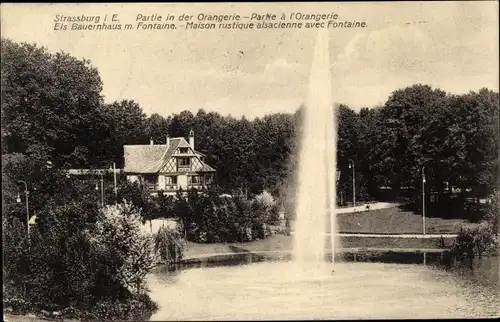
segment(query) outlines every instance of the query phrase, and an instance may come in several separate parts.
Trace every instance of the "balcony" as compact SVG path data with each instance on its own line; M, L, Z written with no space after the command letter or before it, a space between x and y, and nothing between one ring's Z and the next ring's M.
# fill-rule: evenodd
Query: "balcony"
M146 182L146 185L150 192L151 191L157 191L158 189L158 184L154 183Z
M190 183L189 185L188 183L188 190L193 188L196 189L201 190L210 188L209 187L209 185L205 184L194 183Z
M163 190L168 191L175 191L179 190L179 186L176 184L165 184L165 189Z
M180 165L180 163L177 167L177 171L180 172L190 172L191 166L191 165L187 164L189 165Z

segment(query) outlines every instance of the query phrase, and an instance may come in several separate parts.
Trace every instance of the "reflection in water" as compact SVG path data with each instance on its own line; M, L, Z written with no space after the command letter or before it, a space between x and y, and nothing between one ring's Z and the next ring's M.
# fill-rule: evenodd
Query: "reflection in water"
M208 263L202 267L181 269L172 273L159 272L148 277L152 298L161 306L151 320L211 320L244 319L294 319L409 318L450 318L498 316L500 304L498 296L500 289L498 277L498 258L486 258L478 260L472 269L453 265L446 267L438 265L438 257L427 254L427 265L417 264L400 264L381 262L341 262L337 264L336 274L312 274L298 278L294 273L293 262L273 262L265 261L244 265L211 267ZM262 260L263 256L252 257L246 256L245 261ZM236 257L235 261L244 260Z

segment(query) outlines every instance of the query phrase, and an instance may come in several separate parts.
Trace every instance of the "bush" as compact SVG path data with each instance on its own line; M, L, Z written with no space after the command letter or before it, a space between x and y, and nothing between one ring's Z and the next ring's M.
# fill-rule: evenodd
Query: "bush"
M64 312L76 318L91 319L133 319L140 315L152 313L149 309L155 308L146 292L145 280L146 274L157 264L153 237L141 233L141 222L137 210L127 203L104 208L94 217L93 209L87 208L85 203L76 202L62 206L55 206L50 215L41 217L46 219L44 225L36 225L31 230L29 248L20 225L14 222L7 227L5 239L7 264L4 268L5 279L4 304L11 307L15 313L37 312L43 310Z
M153 236L142 233L141 228L142 224L140 214L130 203L126 203L110 206L103 209L103 219L97 222L95 230L92 235L91 242L98 255L106 265L104 265L102 275L106 272L113 272L114 276L107 276L107 279L118 281L121 287L130 291L130 293L141 293L145 289L145 277L155 266L157 262L154 247L154 241Z
M471 257L477 255L479 256L487 254L497 250L500 241L498 228L500 205L500 192L496 190L489 200L493 201L489 204L484 217L479 223L468 224L462 224L459 228L457 239L456 239L452 248L455 253L460 256L467 256Z
M177 264L182 260L184 251L186 247L186 243L182 235L177 230L169 229L165 227L160 227L160 228L156 235L155 240L155 251L159 256L162 262L163 263L169 266L172 266Z
M174 202L173 211L180 220L188 240L204 243L229 242L237 242L250 241L256 239L266 238L269 234L265 224L273 223L273 212L276 212L275 217L277 217L277 208L273 198L269 193L265 192L259 195L255 199L247 200L240 196L234 197L221 196L216 191L208 191L208 193L200 194L196 191L190 191L186 197L179 194Z
M28 257L29 247L26 226L22 224L19 220L15 219L13 221L4 223L4 238L3 242L4 256L4 262L3 271L5 287L4 288L4 296L16 297L18 295L24 295L26 287L24 276L28 275ZM5 294L5 292L10 292L10 294Z

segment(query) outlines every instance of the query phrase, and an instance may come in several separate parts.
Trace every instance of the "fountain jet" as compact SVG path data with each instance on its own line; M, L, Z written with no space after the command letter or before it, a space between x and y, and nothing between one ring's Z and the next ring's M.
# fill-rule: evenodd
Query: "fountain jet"
M308 99L304 109L299 160L298 179L296 193L297 206L294 233L294 260L301 267L308 270L312 267L324 266L325 258L325 234L330 218L330 223L332 258L332 266L334 262L335 238L335 219L334 214L336 194L336 122L333 107L327 30L319 30L317 37L310 74Z

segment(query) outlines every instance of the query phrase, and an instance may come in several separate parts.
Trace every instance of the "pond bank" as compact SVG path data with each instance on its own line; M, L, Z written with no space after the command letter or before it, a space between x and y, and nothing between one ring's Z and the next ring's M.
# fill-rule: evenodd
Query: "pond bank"
M378 237L358 235L342 234L340 237L340 248L351 249L363 249L370 248L374 249L393 250L409 249L418 250L429 250L446 249L450 247L455 239L455 235L440 235L424 238L407 236L403 237L393 236L376 236ZM293 248L293 236L280 235L276 234L265 239L250 242L236 243L225 243L203 244L189 242L186 250L184 254L184 258L193 258L207 256L214 254L232 254L250 252L274 252L278 251L285 252L290 252ZM329 236L325 236L325 241L329 241Z

